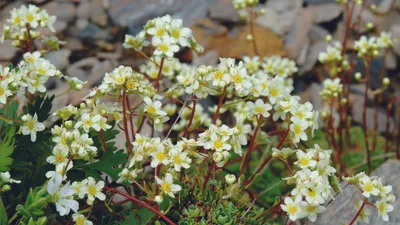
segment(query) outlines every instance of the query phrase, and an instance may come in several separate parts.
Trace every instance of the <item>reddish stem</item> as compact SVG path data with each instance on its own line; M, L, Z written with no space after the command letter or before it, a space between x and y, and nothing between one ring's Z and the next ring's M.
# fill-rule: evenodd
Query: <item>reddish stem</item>
M163 65L164 65L164 59L166 58L162 57L159 68L158 74L156 80L154 84L154 88L157 90L159 87L159 82L161 77Z
M369 147L367 129L367 117L366 113L367 111L368 91L369 78L370 70L370 62L371 61L367 60L363 63L365 63L366 74L365 81L364 103L363 108L363 127L365 143L367 159L368 171L368 173L370 173L372 169L371 162L370 150Z
M197 101L196 98L194 98L193 103L192 110L188 124L184 132L184 135L182 135L186 138L188 138L190 126L192 125L193 120L195 113Z
M252 37L252 42L255 55L259 55L258 49L257 47L255 34L254 27L254 8L252 7L250 7L250 21L249 25L250 29L250 33Z
M124 90L122 96L121 102L122 101L123 112L123 116L124 130L126 140L128 147L128 152L131 156L133 154L132 145L131 141L130 140L128 129L127 117L126 114L126 94Z
M262 119L262 115L259 115L257 119L257 125L255 129L253 137L252 137L250 145L247 152L246 153L241 166L239 176L240 177L244 172L245 167L250 157L250 156L254 149L254 145L258 132L260 128Z
M363 203L355 216L349 224L349 225L353 225L361 213L363 209L366 204L366 200L364 200Z
M167 222L168 224L172 225L176 225L176 224L163 214L157 210L150 206L146 203L126 193L120 191L116 189L108 187L104 187L103 190L110 191L125 197L138 204L152 211Z
M106 151L107 150L105 136L104 135L104 131L102 130L100 130L100 137L102 144L103 150Z
M130 113L129 119L130 121L130 127L131 129L132 141L136 140L135 139L135 130L133 120L133 114L132 114L133 112L130 106L130 102L129 101L128 96L126 96L126 101L128 109L128 110Z
M221 95L220 96L218 105L215 113L213 117L213 124L216 124L216 122L218 118L220 110L221 107L226 94L226 92L227 86L225 86Z

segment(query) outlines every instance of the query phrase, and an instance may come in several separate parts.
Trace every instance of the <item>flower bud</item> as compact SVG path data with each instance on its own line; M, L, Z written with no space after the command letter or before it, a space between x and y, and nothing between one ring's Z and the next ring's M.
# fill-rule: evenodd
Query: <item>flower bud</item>
M383 84L386 88L390 83L390 79L386 77L385 77L382 82L383 82Z
M325 39L327 42L331 42L333 39L334 38L330 35L327 35L325 38Z
M263 15L267 12L266 11L263 7L262 9L260 9L259 13L261 14L259 15Z
M7 184L5 185L3 185L1 189L1 192L6 192L10 190L11 190L11 186Z
M249 33L246 37L247 42L248 41L252 41L253 40L253 36L250 34Z
M236 180L236 179L235 175L231 174L227 174L226 176L225 174L225 179L228 184L233 184Z
M277 158L279 157L279 153L277 152L273 152L272 155L272 157Z
M84 103L80 103L80 109L86 109L86 104Z
M377 9L375 8L378 7L374 4L371 4L369 8L371 8L369 9L373 11Z
M73 122L69 120L70 121L66 121L64 124L67 129L69 129L73 128Z
M157 195L156 197L155 195L154 201L158 203L159 204L163 202L163 197L159 195Z
M346 98L342 98L341 100L341 104L344 105L347 103L347 99Z
M370 30L374 28L374 24L370 22L369 21L366 25L366 27L369 31Z
M355 78L356 80L360 80L362 78L362 74L359 72L358 71L355 75Z

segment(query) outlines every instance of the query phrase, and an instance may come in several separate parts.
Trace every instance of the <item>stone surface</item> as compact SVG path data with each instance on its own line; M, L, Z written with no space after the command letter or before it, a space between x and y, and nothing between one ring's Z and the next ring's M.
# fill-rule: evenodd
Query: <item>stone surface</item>
M63 21L70 22L74 20L76 15L76 8L74 4L70 1L53 1L43 6L44 10L45 8L49 14L57 16L57 20L61 20Z
M5 43L0 43L0 61L4 61L9 62L13 59L17 52L17 48L11 46L11 41L7 40L3 42Z
M314 67L318 60L319 53L324 51L327 49L328 45L328 43L324 41L317 41L310 46L307 56L307 58L302 67L300 67L300 74L302 74L309 71Z
M321 23L330 21L338 17L343 11L343 6L340 5L336 3L331 3L329 4L320 4L311 6L316 12L315 19L315 23Z
M399 37L400 39L400 25L393 25L390 30L391 34L392 32L393 37L398 39L399 40L400 40ZM400 41L399 41L393 46L394 51L399 55L400 55Z
M108 17L104 8L103 2L105 1L101 0L92 0L90 7L89 16L89 17L91 20L93 22L98 25L103 26L103 27L107 25L108 21Z
M357 212L354 206L354 201L359 200L363 198L359 190L355 187L350 185L343 189L343 194L338 195L332 203L327 206L327 210L323 213L319 215L317 220L315 223L307 222L306 224L324 225L328 225L349 224L350 222ZM371 174L381 177L384 185L392 185L393 189L393 193L396 197L400 196L400 178L398 175L400 171L400 161L396 160L388 160ZM393 206L395 210L389 214L390 222L384 222L378 215L375 209L370 206L365 207L371 212L369 217L370 223L368 224L379 225L391 225L400 224L400 202L396 200ZM365 225L365 223L356 223L361 225ZM342 188L347 184L342 183Z
M211 4L209 8L209 17L214 20L220 21L239 22L241 21L241 18L238 13L236 9L234 8L231 0L221 0L214 4Z
M325 40L326 36L330 34L329 33L327 30L320 26L314 24L310 29L309 38L310 36L311 41L316 41Z
M275 11L269 8L265 8L266 13L263 15L256 18L255 23L263 27L267 28L271 30L277 34L282 36L283 35L287 33L290 29L293 22L294 21L290 18L284 16L284 15L276 13Z
M315 16L315 9L311 8L304 8L300 10L298 17L295 24L293 24L293 25L290 32L286 38L285 43L285 49L286 49L289 56L289 57L293 58L297 58L300 52L302 47L307 40L309 32L312 26Z
M63 49L56 51L52 51L47 54L45 58L47 58L57 69L62 70L66 68L69 64L69 58L71 54L71 50L67 49Z

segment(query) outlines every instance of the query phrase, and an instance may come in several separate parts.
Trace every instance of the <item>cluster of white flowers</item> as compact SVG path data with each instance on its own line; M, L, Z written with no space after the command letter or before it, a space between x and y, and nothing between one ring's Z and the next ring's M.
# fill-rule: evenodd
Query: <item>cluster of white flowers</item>
M67 176L54 173L53 176L48 176L50 179L47 185L47 192L52 196L51 202L55 203L56 209L60 216L68 215L72 211L76 213L73 216L74 221L79 220L83 220L77 217L82 217L77 214L77 212L79 209L79 203L77 200L86 198L87 204L92 205L96 199L104 201L106 196L102 192L104 185L103 181L96 182L93 177L89 177L79 182L75 181L71 185L70 182L63 183Z
M208 127L210 126L212 121L211 120L210 116L204 110L203 106L199 104L197 105L196 106L196 110L195 110L191 125L188 129L191 131L194 129L201 127ZM182 112L180 118L179 122L174 125L173 128L174 130L181 131L185 130L187 125L188 125L191 115L192 109L188 107L185 107ZM170 112L167 111L168 115L174 114L176 111L176 105L169 104L165 106ZM193 108L193 103L192 105L188 105Z
M324 204L332 199L333 189L329 181L329 177L334 175L336 171L331 165L331 150L327 150L321 149L317 144L313 148L305 150L307 151L297 150L290 151L284 150L280 151L276 150L274 156L280 158L282 154L291 154L296 153L297 160L294 164L300 169L290 177L284 179L288 180L288 184L296 184L295 188L291 191L290 196L284 198L284 204L280 206L288 215L290 220L293 221L306 217L313 222L317 219L317 215L325 210ZM283 157L282 160L286 160Z
M324 89L319 93L325 98L334 97L338 97L339 95L343 90L343 86L341 83L341 82L340 78L330 79L328 78L323 81L323 85Z
M230 151L233 150L237 155L242 155L242 146L247 145L247 139L246 135L250 132L250 125L243 125L238 123L239 126L232 128L225 125L220 126L212 125L204 132L199 134L198 145L203 147L205 149L213 151L212 156L214 161L218 167L223 167L229 159L231 155Z
M50 16L46 10L40 10L37 6L33 5L27 6L23 5L18 9L15 8L10 12L11 16L7 21L9 24L4 26L2 40L9 39L13 40L13 46L19 46L21 41L25 41L29 38L35 38L41 35L37 32L29 29L35 29L39 27L43 27L48 28L53 32L55 31L53 25L56 20L56 16ZM30 31L28 34L28 29Z
M198 52L202 52L203 50L201 46L197 44L192 34L192 31L188 28L183 26L183 21L180 19L172 19L170 15L165 15L165 16L156 18L147 22L148 23L144 26L144 30L140 32L136 36L128 35L125 36L125 43L122 45L126 48L131 48L138 51L147 46L151 43L155 48L154 55L158 56L167 57L173 57L174 53L178 52L181 48L185 47L189 47L193 49ZM150 37L151 41L145 40Z
M384 221L389 221L388 213L393 211L393 204L395 200L395 196L391 193L392 191L392 186L390 185L384 186L380 177L372 176L371 177L367 175L363 172L361 172L354 176L348 177L343 177L343 179L348 181L349 184L354 185L360 190L365 198L364 201L364 205L366 202L370 203L370 201L375 201L374 205L378 211L379 216L381 216ZM367 222L369 213L366 208L362 208L361 215L358 219ZM359 201L356 201L355 204L356 209L359 210L361 206Z
M31 135L31 141L34 142L36 141L36 136L37 132L43 131L45 129L45 125L42 123L38 122L38 118L36 112L33 117L29 114L22 116L23 125L20 127L20 132L24 135Z
M343 47L341 43L337 41L333 41L327 48L326 52L320 52L318 58L319 62L320 62L329 66L329 72L330 76L335 77L339 73L343 71L346 71L350 69L350 66L347 57L342 55L343 49Z
M355 41L354 45L354 49L358 52L358 57L365 59L370 59L380 55L380 51L379 51L381 47L377 40L378 40L377 37L369 37L369 38L363 35L364 36L361 36L359 40Z

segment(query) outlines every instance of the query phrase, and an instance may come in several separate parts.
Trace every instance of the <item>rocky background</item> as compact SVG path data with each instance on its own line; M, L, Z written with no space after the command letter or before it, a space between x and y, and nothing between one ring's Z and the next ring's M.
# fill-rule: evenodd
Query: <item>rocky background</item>
M47 10L49 14L58 16L55 26L57 37L67 43L58 51L49 53L46 57L59 69L68 75L89 81L84 90L80 92L72 92L59 98L53 108L57 108L69 104L79 104L82 97L87 94L90 88L99 84L105 73L122 64L136 68L145 61L140 55L121 47L125 33L135 34L142 29L143 24L149 19L167 14L183 19L184 23L192 28L196 38L205 49L203 55L195 55L186 51L179 52L178 57L181 61L196 64L216 64L219 57L231 57L239 59L245 55L252 55L252 44L245 40L249 30L232 5L232 0L14 0L0 0L0 28L9 16L10 10L23 4L35 4ZM296 61L300 69L295 78L295 91L306 101L311 101L316 109L322 109L323 105L319 93L322 89L320 82L325 76L321 66L317 61L319 52L324 51L328 44L324 38L330 33L336 41L344 38L346 13L334 0L260 0L259 8L265 8L266 14L256 19L255 36L261 56L281 55L286 56ZM391 78L391 88L388 92L400 95L400 68L399 64L400 54L400 0L365 0L367 5L374 3L378 8L373 12L365 8L362 13L362 22L373 22L379 30L390 31L399 41L388 54L385 74ZM340 224L345 221L335 221L339 218L345 218L346 213L355 211L349 201L338 201L331 204L328 220L321 221L316 224ZM351 98L353 117L356 122L361 122L363 96L364 84L353 84ZM0 65L17 64L23 55L8 42L0 44ZM371 76L371 89L377 88L380 84L379 75L383 61L380 57L372 61ZM47 84L50 94L59 94L68 89L68 85L58 80L52 80ZM388 161L376 174L384 175L395 169L397 175L400 170L399 161ZM398 175L385 176L385 182L394 184L395 196L400 197ZM392 215L396 215L392 224L400 224L400 205ZM349 200L353 194L352 190L346 189L345 194L340 199ZM386 118L385 112L386 98L383 102L379 118ZM349 38L347 49L351 50L354 40L354 34ZM358 64L355 72L365 70L357 57ZM374 111L372 104L367 116L371 119ZM371 224L380 224L376 218L375 213ZM380 122L379 130L384 131L384 122ZM362 8L357 5L355 13ZM371 128L374 120L369 120ZM41 42L34 43L39 47ZM366 31L363 27L362 32Z

